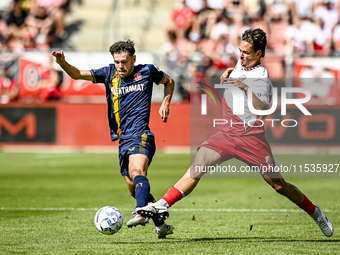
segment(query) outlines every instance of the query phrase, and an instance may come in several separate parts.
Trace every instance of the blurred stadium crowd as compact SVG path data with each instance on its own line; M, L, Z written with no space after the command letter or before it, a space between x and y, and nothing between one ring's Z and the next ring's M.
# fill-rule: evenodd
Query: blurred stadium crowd
M199 78L215 78L220 76L225 69L235 65L238 57L238 49L242 32L249 27L260 27L267 33L268 41L266 56L282 56L285 66L292 65L294 57L311 56L309 57L340 56L340 25L339 21L340 5L340 0L202 0L184 0L176 3L171 14L170 21L166 27L169 41L162 46L165 54L168 68L180 87L183 101L187 98L188 82L192 77Z
M7 49L11 51L21 52L32 49L47 50L52 42L63 40L67 38L67 33L64 28L64 16L69 7L70 0L2 0L0 7L0 49Z
M178 99L175 101L188 100L189 83L192 78L217 78L227 68L236 64L241 33L249 27L259 27L266 31L268 38L266 56L278 56L282 58L285 66L292 65L294 57L335 57L340 56L340 24L339 20L340 6L340 0L180 0L174 5L165 28L168 40L161 47L164 58L163 67L176 81ZM29 51L48 51L67 39L68 35L65 29L64 19L65 13L69 12L69 7L71 0L0 0L0 53L9 52L19 54ZM19 85L15 81L15 68L8 72L9 66L0 65L0 92L1 102L4 103L17 98ZM50 64L41 77L42 88L48 86L60 87L60 80ZM6 54L1 54L0 63L6 63ZM44 95L41 100L47 100L52 97ZM287 71L282 78L287 78ZM49 81L43 83L44 78ZM60 95L59 91L56 96Z
M19 54L29 51L39 51L46 52L50 50L51 46L56 45L67 39L68 35L65 29L64 20L65 13L69 11L69 5L71 0L1 0L0 5L0 50L1 54L0 59L1 66L0 87L0 103L6 103L18 99L20 85L16 81L18 69L13 63ZM40 89L39 96L42 101L60 97L59 76L50 63L41 77L39 84Z

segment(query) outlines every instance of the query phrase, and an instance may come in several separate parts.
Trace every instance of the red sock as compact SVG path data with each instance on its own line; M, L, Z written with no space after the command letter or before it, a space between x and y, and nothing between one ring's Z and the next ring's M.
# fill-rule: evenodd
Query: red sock
M310 215L312 215L314 213L315 209L315 206L305 195L304 198L303 202L299 205L298 205L299 207Z
M163 199L171 206L177 202L177 201L181 200L183 196L181 191L174 187L171 187L162 198Z

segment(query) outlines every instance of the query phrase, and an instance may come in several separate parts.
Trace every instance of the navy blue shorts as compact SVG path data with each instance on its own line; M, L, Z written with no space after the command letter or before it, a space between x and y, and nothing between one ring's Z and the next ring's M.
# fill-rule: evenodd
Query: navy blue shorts
M149 166L155 153L156 147L153 133L149 132L146 132L139 136L135 136L128 139L120 139L119 152L120 169L122 177L123 176L129 176L128 166L129 164L129 155L135 154L139 154L146 155L149 159L148 165L149 163Z

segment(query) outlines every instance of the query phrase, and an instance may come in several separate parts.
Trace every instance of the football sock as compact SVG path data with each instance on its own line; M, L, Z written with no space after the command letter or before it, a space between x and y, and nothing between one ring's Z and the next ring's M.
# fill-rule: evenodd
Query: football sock
M136 208L145 206L147 203L150 192L150 187L148 179L144 176L140 175L134 178L135 192L135 198L137 203Z
M157 227L161 226L165 223L163 219L156 218L152 218L153 221L155 226ZM156 201L152 194L150 192L147 200L147 203L153 202L157 202Z
M147 204L148 203L156 202L156 201L152 194L150 192L147 200Z
M321 215L321 211L317 208L316 208L313 214L309 215L315 220Z
M169 207L176 203L178 201L182 199L184 193L180 190L174 187L171 187L162 198L163 199L169 204Z
M304 199L302 203L298 205L299 207L310 215L312 215L315 211L315 205L305 196L304 195Z
M164 224L165 223L163 219L156 218L152 218L153 221L155 226L158 227Z
M166 207L168 208L171 206L167 203L168 202L163 199L160 199L160 200L156 202L158 204Z

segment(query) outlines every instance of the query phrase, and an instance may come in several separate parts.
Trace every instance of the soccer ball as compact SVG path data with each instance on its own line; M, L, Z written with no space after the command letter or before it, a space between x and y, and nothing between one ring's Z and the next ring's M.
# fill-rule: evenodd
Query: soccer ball
M94 218L94 223L96 227L100 232L104 234L111 235L117 233L121 228L123 224L123 216L120 211L116 208L112 206L105 206L98 210Z

